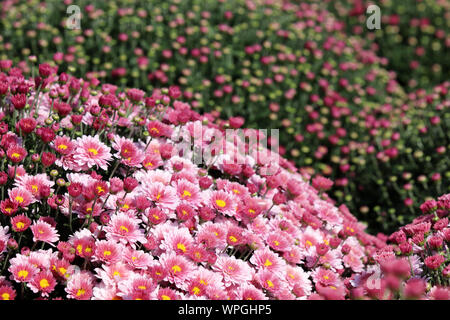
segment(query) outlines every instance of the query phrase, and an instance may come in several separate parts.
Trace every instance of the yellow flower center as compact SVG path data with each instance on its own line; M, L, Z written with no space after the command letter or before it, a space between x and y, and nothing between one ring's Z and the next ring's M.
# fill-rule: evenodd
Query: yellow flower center
M181 267L177 265L175 265L171 268L174 273L180 272L181 271Z
M231 242L235 243L236 241L237 243L237 238L233 236L230 236L229 238Z
M194 295L199 295L201 290L197 286L193 288L192 291Z
M47 279L43 279L41 280L40 280L39 284L41 288L45 288L44 289L50 286L50 285Z
M1 296L3 300L10 300L10 294L6 293L3 293Z
M264 264L264 266L268 267L272 265L272 262L268 259L267 258Z
M121 227L120 225L120 230L127 233L129 232L128 228L122 225Z
M20 158L20 154L18 153L13 153L11 156L16 159L19 159Z
M177 249L182 250L180 251L186 252L186 246L185 248L184 244L180 243L177 244Z
M110 256L111 255L111 251L107 250L105 250L103 254L105 256Z
M68 146L64 144L60 144L59 146L58 144L58 149L63 150L65 150L69 147Z
M24 200L25 199L21 196L16 196L15 199L17 202L22 203Z
M138 289L142 290L146 290L147 289L146 286L140 285L142 286L138 286Z
M184 189L182 197L184 198L185 197L191 197L191 193L189 191L185 190Z
M270 288L274 287L274 284L269 280L266 281L266 282L269 287Z
M215 201L216 205L222 208L226 206L226 202L223 200L219 199Z
M79 288L76 295L79 296L84 295L86 291L85 290L81 288L80 290Z
M64 275L67 271L67 269L63 267L61 267L57 270L59 270L60 274Z
M94 148L89 148L88 151L91 155L95 155L94 156L98 154L98 150Z
M24 228L25 224L22 222L17 222L16 225L17 229L21 229Z
M38 186L37 185L33 185L31 186L33 191L36 192L38 192Z
M23 279L27 278L27 277L29 273L27 270L20 270L18 273L18 277Z
M171 298L170 297L166 295L163 295L161 296L162 300L171 300Z

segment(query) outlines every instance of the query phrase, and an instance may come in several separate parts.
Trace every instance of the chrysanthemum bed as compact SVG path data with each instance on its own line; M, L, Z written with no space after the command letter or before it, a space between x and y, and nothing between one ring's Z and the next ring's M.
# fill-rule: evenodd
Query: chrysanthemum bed
M0 147L1 164L0 181L2 196L0 204L0 299L324 299L339 299L373 297L370 290L380 290L373 278L378 264L396 256L384 253L392 249L381 235L377 238L364 232L364 225L356 220L345 206L336 207L325 192L332 182L325 178L315 178L310 187L308 175L300 175L292 165L271 150L247 143L243 153L222 136L230 124L209 114L200 115L179 99L180 92L175 86L147 93L135 88L120 93L115 86L88 81L63 74L55 75L55 70L46 64L40 64L38 77L32 80L23 78L20 68L11 68L0 76ZM407 296L435 298L437 289L441 296L449 293L440 278L440 282L429 281L431 289ZM428 211L448 216L448 201L444 198ZM448 220L438 223L446 236L443 246L448 253ZM262 132L244 130L257 136L263 141ZM443 255L439 266L443 268L449 259ZM402 297L399 283L398 293L392 291L392 298ZM417 273L407 275L412 279L421 276Z

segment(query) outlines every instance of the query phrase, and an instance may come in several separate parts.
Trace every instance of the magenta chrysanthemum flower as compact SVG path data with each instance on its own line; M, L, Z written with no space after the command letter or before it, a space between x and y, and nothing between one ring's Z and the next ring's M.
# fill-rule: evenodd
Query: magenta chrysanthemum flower
M79 300L90 300L93 294L94 278L90 273L83 271L77 272L71 275L71 276L67 282L65 289L68 298Z
M141 229L139 227L140 220L136 218L130 216L123 212L119 212L112 216L108 224L104 229L105 230L107 239L110 240L118 241L124 244L129 244L134 247L137 241L143 244L147 241L144 235L144 231Z
M105 170L107 170L108 161L112 160L112 156L110 152L110 148L100 141L98 136L90 137L92 136L84 136L77 139L77 147L73 158L76 162L76 171L87 170L95 166L99 167Z
M36 274L33 278L28 284L28 285L32 291L36 293L40 292L43 297L47 297L54 289L57 283L54 277L50 271L41 271L40 273Z
M8 192L10 200L18 205L18 206L23 208L28 206L33 201L33 197L31 193L24 188L18 187L11 189Z
M231 196L231 195L223 191L214 191L210 193L209 205L218 211L225 215L232 216L234 216L236 212L235 204L234 200Z
M110 241L102 240L95 243L95 250L94 257L100 261L107 263L115 263L120 261L122 257L122 250L123 250L122 246L114 241Z
M36 267L27 262L18 262L16 263L11 263L9 270L11 273L15 282L27 282L31 280L37 272L38 271Z
M176 255L173 251L169 253L164 253L160 258L160 262L163 267L167 273L167 280L172 283L176 284L180 289L186 288L188 280L192 277L192 273L194 270L194 264L184 257Z
M242 261L244 260L237 259L233 256L219 256L216 262L213 266L212 269L221 273L223 277L225 286L228 287L232 285L247 283L252 280L254 272L250 267L247 262Z
M30 227L32 231L33 235L33 241L40 241L45 242L51 244L59 240L59 236L55 228L53 227L48 223L41 220L38 220Z

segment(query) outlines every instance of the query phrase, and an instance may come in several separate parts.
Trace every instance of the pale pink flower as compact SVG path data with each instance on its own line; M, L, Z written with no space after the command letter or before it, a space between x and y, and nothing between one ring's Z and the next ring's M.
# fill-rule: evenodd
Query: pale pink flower
M108 162L112 160L112 156L110 152L110 148L100 141L98 135L94 136L86 136L86 135L77 139L77 147L73 158L77 163L77 169L79 169L74 171L88 170L94 166L107 170Z
M223 277L225 286L228 287L232 285L247 283L252 280L254 272L252 268L244 260L237 259L233 256L218 256L216 263L211 268L216 271L221 273Z
M167 280L175 285L179 288L183 290L187 289L188 282L192 276L195 269L195 265L183 256L178 256L173 252L161 254L159 261L167 273Z
M104 264L99 268L95 268L96 277L102 280L104 284L108 287L112 286L116 286L119 282L127 279L132 274L132 270L123 262L119 262L117 263L113 263L108 265Z
M149 266L153 263L153 259L152 255L141 250L136 250L130 247L127 247L124 252L123 256L124 260L128 265L134 269L141 269L145 270L149 268Z
M33 234L33 241L35 242L40 241L45 242L51 244L59 240L59 236L56 229L53 227L48 223L41 220L39 220L34 222L34 224L30 227Z
M9 190L8 191L9 198L10 198L12 202L15 202L18 206L23 208L26 207L33 202L34 198L32 194L24 188L22 187L16 187Z
M144 230L140 229L139 226L140 220L136 218L132 217L125 213L119 211L119 212L111 216L110 220L107 225L104 229L106 233L106 238L109 240L113 240L118 241L124 244L129 244L134 247L138 241L143 244L147 241L144 235Z
M93 294L94 281L94 277L90 273L86 271L75 272L75 273L71 275L67 283L65 290L67 293L67 298L71 299L82 300L90 300Z
M181 255L186 254L193 245L194 241L188 229L186 228L176 228L178 229L173 228L168 232L164 234L164 238L161 243L160 248L166 252L173 251Z
M164 209L171 210L171 211L175 210L177 206L179 201L176 195L176 191L173 187L164 185L161 183L157 182L152 184L146 188L142 187L144 191L150 200L154 202L157 207Z
M107 240L102 240L95 243L95 250L94 257L95 259L108 264L119 262L122 259L123 245L111 240L105 241Z

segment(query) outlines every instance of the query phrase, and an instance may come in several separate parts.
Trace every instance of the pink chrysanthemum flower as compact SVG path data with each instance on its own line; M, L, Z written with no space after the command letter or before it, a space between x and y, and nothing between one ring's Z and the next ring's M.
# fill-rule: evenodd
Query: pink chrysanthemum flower
M77 139L77 147L73 159L77 162L77 167L75 171L88 170L94 166L97 166L105 170L107 170L108 161L112 160L112 156L110 152L110 148L101 142L98 136L91 137L86 135Z
M197 234L196 239L197 243L200 243L204 245L208 248L214 248L223 249L227 246L226 239L226 232L228 228L227 225L217 223L207 222L200 226Z
M253 275L253 271L247 262L237 259L233 256L220 256L212 267L216 271L221 273L223 277L225 286L228 287L232 285L236 285L246 283L252 280Z
M298 286L302 288L302 291L304 295L308 295L311 293L312 289L312 285L310 280L309 279L309 272L304 272L302 268L290 266L288 265L285 270L285 279L287 282L290 289L292 289Z
M95 251L94 258L100 261L104 262L108 264L115 263L120 261L122 257L123 246L111 240L107 241L106 240L96 241L95 247Z
M6 244L10 236L8 233L9 229L9 226L3 227L0 225L0 254L7 250L6 245Z
M37 273L38 269L34 266L29 263L25 262L20 262L16 263L12 263L9 269L8 269L11 273L14 280L15 281L19 283L22 282L29 282L34 276Z
M173 210L177 207L178 203L178 197L176 196L176 192L174 188L170 186L163 185L162 183L155 183L150 185L148 189L144 189L149 199L154 202L157 207L164 209Z
M123 255L124 260L128 265L134 269L141 269L146 270L151 265L153 261L153 257L149 254L141 250L135 250L129 247L127 247Z
M287 261L292 264L299 264L305 256L305 254L303 250L296 246L294 247L292 247L289 251L285 251L283 254L283 258Z
M276 251L280 251L282 252L287 251L289 250L291 245L290 246L291 241L289 241L288 237L284 235L282 231L277 231L273 232L267 237L266 242L269 246L272 249Z
M31 193L33 197L32 200L33 202L41 199L41 191L43 187L50 188L50 193L53 191L51 188L55 183L53 181L49 180L46 174L40 174L33 176L27 174L17 179L15 185L20 188L23 188Z
M157 296L158 301L159 300L179 300L182 298L176 291L169 288L159 288Z
M178 256L173 252L168 253L164 253L160 258L160 263L165 269L167 273L167 280L172 283L176 285L179 289L187 289L187 283L191 276L195 268L193 264L186 258L182 256Z
M118 296L121 296L125 300L147 300L150 298L150 294L156 289L156 285L152 279L147 276L139 274L133 274L128 280L122 281L118 284L118 290L119 288ZM139 299L135 299L139 296Z
M178 229L173 229L165 234L164 233L164 238L161 243L160 248L166 252L174 251L177 255L182 255L187 253L193 245L194 243L192 236L187 228L182 228Z
M346 255L342 258L342 260L345 266L352 269L353 271L358 273L363 271L364 267L364 265L360 258L351 253Z
M41 220L38 220L30 227L32 231L33 235L33 241L40 241L45 242L51 244L59 240L59 236L55 228L53 227L48 223Z
M104 229L106 233L106 238L109 240L113 240L118 241L124 244L129 244L134 247L138 241L143 244L147 241L144 235L144 231L141 229L139 227L140 220L127 214L123 212L118 212L112 216L108 224Z
M24 188L18 187L14 188L13 188L8 191L9 197L12 202L14 202L20 207L24 208L31 204L33 200L33 197L31 193Z
M67 283L65 290L69 299L84 300L90 300L93 294L94 279L92 275L85 271L80 271L82 272L77 272L71 275Z
M244 199L250 196L250 194L247 187L236 182L231 182L231 183L227 181L229 183L226 183L223 187L224 191L230 192L236 196L241 199ZM219 188L217 189L223 189L221 188L217 187Z
M193 294L199 296L201 291L201 295L205 295L211 299L214 299L215 292L220 291L224 291L225 289L223 282L223 279L220 273L215 272L210 270L203 267L199 267L192 277L190 284L190 290L189 291L191 295Z
M279 278L278 275L268 270L261 270L255 275L255 279L257 282L262 288L275 295L280 292L286 288L286 282Z
M324 242L323 241L322 236L320 232L321 231L315 230L311 227L309 225L301 235L300 244L300 246L308 251L313 250L316 244Z
M16 296L16 293L14 289L8 285L1 285L1 282L0 285L0 300L14 300Z
M319 283L324 286L337 286L339 283L339 276L334 272L330 270L328 270L322 267L319 267L313 271L311 275L313 280L316 284Z
M179 199L188 203L194 206L198 206L201 199L200 196L200 190L198 186L184 179L181 179L176 182L175 186Z
M93 293L92 300L104 300L102 301L109 300L122 300L122 298L118 296L118 290L116 285L110 286L105 285L105 283L101 282L100 284L96 285L93 289Z
M277 254L272 251L267 247L260 249L256 250L250 259L251 263L256 266L257 269L266 269L275 273L277 273L285 267L285 263Z
M67 136L57 136L53 141L51 144L55 151L64 156L71 154L75 149L75 143Z
M226 215L230 216L234 216L236 212L236 205L234 199L227 193L223 191L214 191L210 193L209 201L209 205L218 211Z
M250 284L244 284L238 288L238 290L236 294L236 299L239 300L268 300L268 298L261 290Z
M121 281L128 279L132 274L132 270L125 264L121 262L114 263L107 265L103 264L100 268L96 268L95 271L97 274L96 276L101 279L106 286L115 286Z
M114 139L112 143L112 148L119 152L115 156L118 158L120 158L123 164L132 167L139 167L142 161L144 160L145 156L144 152L138 149L132 140L122 137L118 135L114 135Z
M28 285L33 292L36 293L40 292L43 297L47 297L54 289L57 283L53 275L50 271L42 271L35 275L32 280L28 283Z
M147 170L154 170L160 167L163 163L163 162L160 155L156 154L150 154L145 156L141 163L143 167Z

